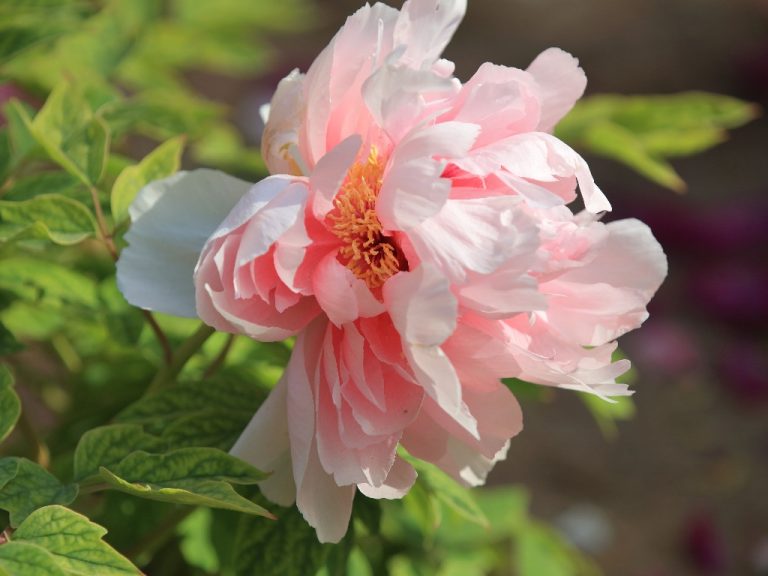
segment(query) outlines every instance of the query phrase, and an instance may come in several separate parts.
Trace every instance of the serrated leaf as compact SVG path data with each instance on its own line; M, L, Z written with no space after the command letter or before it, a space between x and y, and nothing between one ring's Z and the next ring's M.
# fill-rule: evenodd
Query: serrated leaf
M24 458L14 458L18 464L18 468L14 477L7 482L0 493L0 508L8 511L10 515L10 522L12 526L18 526L32 513L37 509L50 504L69 504L76 498L78 491L78 486L73 484L62 485L57 478L38 465Z
M0 546L0 576L66 576L66 572L59 566L55 557L45 549L32 543L11 541Z
M277 521L273 523L261 522L252 517L242 516L239 520L232 550L223 560L223 575L234 576L244 574L279 574L283 576L301 576L314 575L323 564L330 548L319 543L314 529L307 524L296 507L275 509Z
M8 201L0 200L0 242L14 240L32 238L47 238L57 244L64 245L76 244L94 234L95 222L89 210L82 203L58 194L44 194L25 201Z
M50 552L56 559L58 564L67 574L81 576L124 576L141 574L139 570L128 560L101 539L106 533L106 529L90 521L84 516L61 506L53 505L34 511L14 532L12 541L34 544Z
M94 116L82 92L68 82L61 82L52 91L43 107L34 118L31 129L33 135L46 151L52 160L88 186L97 184L104 170L109 149L109 131L105 122L100 118Z
M486 528L488 527L488 522L470 490L461 486L454 480L435 466L421 460L409 459L419 475L419 480L425 485L432 496L438 501L447 506L466 520Z
M128 210L135 197L142 188L151 182L171 175L179 170L185 137L177 137L166 141L142 159L139 164L125 168L120 174L113 185L111 195L111 207L113 218L117 224L128 218Z
M74 482L80 482L89 477L98 475L101 467L109 468L118 464L131 453L139 450L148 451L156 451L161 450L165 447L165 443L156 437L144 432L140 426L129 424L120 424L99 427L90 430L82 436L75 450L74 459Z
M14 428L17 422L21 412L21 406L19 398L13 388L13 380L11 374L5 366L0 365L0 442L4 441ZM4 329L0 323L0 330ZM0 354L4 353L0 347ZM2 344L0 339L0 345Z
M232 379L222 376L199 382L184 383L141 400L129 407L118 416L117 421L141 424L146 431L162 437L169 442L177 442L181 446L214 446L228 451L266 396L265 390L253 381Z
M265 478L265 474L246 463L220 450L209 448L185 448L162 454L149 454L145 452L134 452L110 469L101 467L101 477L117 489L140 497L176 503L206 506L239 511L256 515L271 517L270 513L262 507L239 495L230 484L254 484Z

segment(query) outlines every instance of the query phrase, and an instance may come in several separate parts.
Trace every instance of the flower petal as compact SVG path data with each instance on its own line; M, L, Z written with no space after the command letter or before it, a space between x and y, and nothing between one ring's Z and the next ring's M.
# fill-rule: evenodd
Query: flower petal
M303 165L299 155L298 140L298 134L301 124L304 105L304 94L303 90L304 76L298 70L294 70L280 81L270 104L261 143L262 155L270 173L275 174L287 174L299 176L307 173L307 167Z
M467 0L408 0L402 7L394 33L394 46L408 46L402 57L403 61L413 68L422 68L426 65L432 65L439 57L450 40L465 14L467 5Z
M207 240L230 211L249 190L251 184L216 171L200 169L190 172L180 172L168 178L152 182L140 191L130 209L132 227L124 237L130 245L123 250L117 264L117 281L121 291L130 303L143 308L180 316L196 317L193 273L201 251Z
M397 457L384 483L379 486L375 486L365 483L360 483L357 486L361 493L370 498L383 499L398 499L403 497L410 489L413 485L417 477L417 473L411 465L401 458Z
M287 395L286 372L253 417L230 451L231 454L251 464L262 471L272 473L269 478L259 484L262 493L270 500L282 506L289 506L295 501L296 489L291 472L287 414Z
M448 160L464 156L471 148L480 129L477 125L454 122L446 122L413 132L397 146L391 159L376 205L377 214L384 227L391 230L406 230L416 226L439 211L447 199L451 188L451 181L441 177Z
M541 118L537 130L544 132L551 132L556 124L571 110L577 100L583 95L587 82L586 76L578 64L578 60L568 53L558 48L549 48L540 54L530 65L527 71L534 77L540 88L542 101Z

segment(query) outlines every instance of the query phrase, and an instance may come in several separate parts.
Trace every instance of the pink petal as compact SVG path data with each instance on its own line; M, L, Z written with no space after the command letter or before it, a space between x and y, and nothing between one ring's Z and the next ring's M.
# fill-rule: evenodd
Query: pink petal
M385 481L379 486L374 486L370 484L361 483L357 486L361 493L370 498L383 499L398 499L403 497L410 489L413 485L417 476L416 472L410 464L401 458L397 457Z
M303 88L304 76L294 69L290 74L281 80L278 85L269 108L261 143L262 155L270 174L287 174L299 176L306 174L307 170L300 158L298 144L298 135L301 125L304 100Z
M466 0L407 0L403 6L394 33L394 45L408 47L401 59L414 68L422 68L433 63L437 60L465 15L467 4Z
M583 95L587 82L584 72L578 65L578 60L566 52L558 48L549 48L540 54L531 64L528 68L528 72L534 77L540 88L542 101L542 112L538 130L544 132L551 132L558 121L564 117L572 108L577 100Z
M447 199L451 186L450 180L441 178L447 160L464 156L472 146L479 130L476 125L448 122L413 132L397 146L391 159L376 205L377 214L384 227L393 230L406 230L416 226L439 211Z

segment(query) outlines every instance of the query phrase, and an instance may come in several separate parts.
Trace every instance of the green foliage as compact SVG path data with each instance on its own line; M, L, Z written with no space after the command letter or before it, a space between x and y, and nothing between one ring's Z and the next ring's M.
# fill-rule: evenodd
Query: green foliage
M739 127L757 116L757 107L731 97L699 92L690 92L672 95L656 96L634 96L600 95L582 100L558 125L556 131L557 136L579 148L623 163L656 183L679 192L685 189L684 183L667 159L699 153L727 139L727 129Z
M4 441L12 431L16 424L21 413L21 405L17 394L13 389L13 380L11 374L5 366L0 363L0 442ZM0 346L2 346L2 340L0 339ZM1 324L0 330L4 330ZM0 338L2 338L2 334L0 332ZM2 348L0 348L0 353L2 353Z
M262 516L272 517L270 513L262 507L239 495L230 484L249 485L264 479L265 475L244 462L216 449L208 448L183 448L162 454L151 454L141 451L133 452L109 469L103 466L99 469L101 478L114 488L139 497L174 503L206 506L231 510Z
M144 432L139 425L111 425L92 429L85 433L76 447L74 455L74 480L80 482L94 476L99 476L101 467L109 468L117 465L130 454L138 450L157 451L162 451L165 444L157 438Z
M44 548L31 543L11 541L0 546L0 575L5 576L66 576L66 572L59 566L54 556Z
M76 498L78 491L78 486L72 484L64 485L54 476L37 464L24 458L7 458L0 461L0 485L2 489L0 493L0 508L8 511L10 515L10 524L15 527L20 525L27 517L40 507L52 504L69 504Z
M54 505L41 508L30 515L13 534L12 543L22 543L40 548L54 557L57 565L66 575L101 576L123 576L139 574L139 570L127 559L101 540L107 531L102 527L89 521L86 517L61 506Z
M90 211L82 203L59 194L40 194L28 200L18 201L0 201L0 243L15 240L24 240L36 238L47 238L56 244L65 245L76 244L91 236L95 231L95 223Z
M271 507L278 519L273 523L267 523L253 517L241 516L238 520L234 535L232 551L223 559L222 572L223 576L236 576L242 574L279 574L287 576L303 576L316 574L326 559L331 547L319 543L313 529L304 521L296 508L282 509Z
M184 137L176 137L165 142L148 155L138 165L126 167L120 174L113 185L111 196L111 206L113 219L117 223L124 221L128 216L128 208L141 188L151 182L171 175L179 170L184 143Z
M13 353L23 349L23 346L17 341L12 333L0 322L0 356Z

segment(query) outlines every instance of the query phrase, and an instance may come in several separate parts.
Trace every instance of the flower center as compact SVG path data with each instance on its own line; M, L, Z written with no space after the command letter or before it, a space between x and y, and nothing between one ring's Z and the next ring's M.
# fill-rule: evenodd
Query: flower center
M372 148L367 161L352 165L333 203L334 207L328 215L330 230L343 242L338 254L339 261L350 269L356 277L365 281L370 289L381 287L387 279L401 270L407 270L407 263L404 256L391 237L385 235L375 210L376 200L382 184L384 163L380 161L376 148Z

